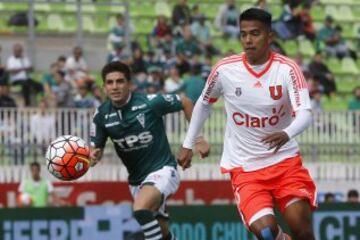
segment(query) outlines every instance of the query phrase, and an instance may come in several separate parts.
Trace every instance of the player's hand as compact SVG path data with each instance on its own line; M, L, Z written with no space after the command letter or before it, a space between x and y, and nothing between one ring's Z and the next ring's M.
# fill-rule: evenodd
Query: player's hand
M278 132L276 132L268 135L261 140L261 142L265 144L269 144L269 150L275 148L274 153L276 153L283 145L289 141L289 137L286 132L282 131Z
M195 150L198 154L199 153L201 159L202 159L208 156L210 152L210 146L208 142L202 137L198 137L196 140L195 146Z
M100 148L94 148L90 150L90 162L91 160L90 164L91 166L95 166L100 160L102 156L103 150Z
M189 149L182 147L177 155L177 160L178 164L183 168L184 171L187 167L188 169L191 165L191 162L193 154L193 153L192 149Z

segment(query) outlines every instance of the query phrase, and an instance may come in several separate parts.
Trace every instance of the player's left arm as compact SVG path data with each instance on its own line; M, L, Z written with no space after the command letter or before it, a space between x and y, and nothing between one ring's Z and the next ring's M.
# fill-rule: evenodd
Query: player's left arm
M292 108L295 113L295 118L290 125L281 131L270 134L263 138L262 142L269 145L269 149L274 149L275 154L283 145L287 143L290 139L295 137L307 129L307 128L312 122L312 115L311 104L308 90L306 82L300 68L296 65L289 70L289 74L285 76L284 86L286 87L291 103Z

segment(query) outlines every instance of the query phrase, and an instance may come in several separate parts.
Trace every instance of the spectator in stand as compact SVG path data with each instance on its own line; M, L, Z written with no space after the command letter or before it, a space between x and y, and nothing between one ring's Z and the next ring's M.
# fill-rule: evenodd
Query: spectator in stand
M300 16L301 9L299 3L296 1L286 3L283 7L283 11L280 17L280 19L273 24L273 28L276 33L279 37L281 39L285 40L289 39L293 39L300 35L301 34L302 24Z
M200 12L200 8L199 4L194 4L192 8L191 17L191 23L193 23L197 21L199 21L199 19L204 15Z
M136 48L134 51L133 56L133 60L131 66L132 73L133 73L135 77L137 74L146 73L147 71L148 64L147 63L144 59L142 50L140 49L142 48Z
M12 97L9 96L9 86L7 82L5 81L0 81L0 108L7 108L12 107L16 108L17 106L16 102L15 101Z
M183 38L181 41L180 40L176 46L176 54L182 55L183 58L189 59L193 56L201 53L200 49L195 38L193 37L190 26L188 25L189 26L185 26L183 30Z
M359 193L356 189L352 189L348 191L347 198L347 202L350 203L354 203L359 204Z
M352 111L355 111L360 110L360 86L356 86L358 87L354 88L353 93L353 98L349 101L348 105L348 109Z
M302 71L302 72L304 75L305 79L308 79L310 76L309 68L308 64L305 63L304 60L303 54L301 52L297 52L296 56L295 56L294 60L298 65Z
M171 35L172 31L172 30L169 24L165 15L160 15L157 17L157 21L156 25L153 30L150 38L151 44L152 47L156 48L160 47L165 40L165 38L167 35Z
M197 41L202 51L205 55L209 54L211 55L215 54L219 54L219 52L213 45L211 41L211 37L210 30L209 26L206 23L206 17L203 15L198 15L198 20L193 22L191 26L191 30L192 34Z
M107 58L107 63L109 63L115 61L119 61L123 62L127 64L131 64L132 61L130 55L125 52L124 48L125 46L123 42L114 42L113 45L113 51L110 52Z
M219 31L223 33L225 37L238 38L240 33L239 20L240 12L237 8L234 0L226 0L224 4L219 7L219 10L217 15L215 19L215 25Z
M61 71L61 73L64 77L66 74L66 66L65 68L66 62L66 57L62 55L60 56L59 56L56 63L57 63L58 69L60 73Z
M322 88L322 92L328 96L330 96L334 95L336 91L336 87L335 78L334 76L326 65L323 61L322 53L318 51L314 56L312 60L309 65L309 72L311 73L312 77L314 80L319 82Z
M259 0L254 4L255 8L258 8L266 11L270 13L270 9L266 0Z
M169 77L165 80L164 91L167 93L173 92L179 88L182 82L182 80L179 73L178 69L175 66L171 67L171 68L169 72Z
M208 77L211 72L212 66L212 56L210 55L205 55L203 63L201 69L201 74L202 78L206 81Z
M172 92L170 93L173 93L184 92L186 97L190 99L194 105L201 94L203 89L205 85L205 82L201 75L201 64L196 64L192 66L191 71L191 76L184 80L184 81L179 87L179 88Z
M305 37L311 41L314 41L316 37L316 31L314 26L312 17L310 13L311 8L311 4L309 3L305 3L303 6L302 10L300 12L300 17L302 25L302 32L305 36Z
M78 94L75 96L74 101L74 106L77 108L95 108L99 106L100 104L100 102L93 96L89 94L89 91L86 85L81 85L79 86L78 87Z
M38 83L31 79L29 74L33 69L30 61L23 53L23 48L21 44L15 44L13 47L13 55L8 58L6 68L9 73L9 76L11 85L20 85L22 89L22 94L24 101L25 106L31 106L31 97L32 93L37 93L42 91L42 84Z
M18 189L19 193L19 198L17 199L22 199L25 195L29 196L31 200L27 206L36 207L56 206L61 205L67 204L55 194L53 185L49 180L42 178L40 173L41 169L39 162L34 162L30 164L31 178L22 180L20 184ZM20 200L19 205L23 207L25 202L23 202Z
M331 16L327 16L325 20L324 26L318 31L317 38L317 49L320 50L324 50L328 56L339 57L337 58L342 58L346 56L350 56L349 48L347 46L344 40L342 39L341 34L341 28L336 28L334 25L334 20Z
M177 27L183 25L187 25L191 23L191 11L188 5L187 4L187 0L178 0L178 2L174 7L172 13L172 21L173 27Z
M7 82L8 80L7 78L6 67L7 66L3 65L1 55L2 48L0 44L0 82Z
M116 17L116 24L111 29L108 38L108 43L109 49L107 50L113 50L112 48L114 43L121 43L126 46L127 41L126 36L126 21L125 17L121 14L117 14ZM134 32L135 31L135 27L134 27L129 18L129 25L128 23L129 28L129 32L130 34Z
M325 194L324 199L324 203L334 203L336 202L335 195L333 193L329 192Z
M94 82L94 78L89 75L89 73L86 61L83 57L83 52L81 47L77 46L73 48L73 55L67 58L65 66L66 72L65 79L69 82L75 87L84 83L86 83L88 86L90 88Z
M59 68L57 61L56 63L52 63L50 66L50 73L45 73L42 78L42 82L46 99L48 100L49 104L51 107L55 107L56 105L55 100L56 98L54 94L52 89L56 88L57 84L57 82L56 78L60 77L59 76L59 75L63 75L63 71L62 73Z
M53 112L49 111L49 105L47 100L44 98L40 100L38 105L37 112L30 117L30 132L31 136L35 139L35 142L41 150L44 155L50 142L56 137L55 132L55 117Z
M65 79L61 72L57 72L54 76L54 77L56 81L56 85L52 86L51 89L51 93L54 97L55 106L63 108L67 108L75 106L74 105L73 92L73 88L71 84L67 81Z
M148 69L148 71L149 75L147 80L149 84L147 88L147 90L149 93L153 93L162 92L164 85L164 81L161 67L157 66L150 66Z

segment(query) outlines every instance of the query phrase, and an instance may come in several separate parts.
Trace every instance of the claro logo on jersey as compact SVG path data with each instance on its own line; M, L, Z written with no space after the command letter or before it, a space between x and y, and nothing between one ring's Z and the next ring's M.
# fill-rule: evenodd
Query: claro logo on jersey
M134 150L147 147L149 143L153 140L153 137L149 131L145 131L147 132L143 132L137 135L129 135L123 138L119 139L113 139L113 141L117 143L119 147L127 150L128 151Z
M281 105L281 106L278 111L274 107L272 110L272 114L271 116L267 116L261 117L251 116L251 115L238 112L234 112L232 116L233 119L236 125L254 128L264 128L270 125L270 126L274 126L278 124L280 120L281 117L285 116L286 113L284 111L284 105Z

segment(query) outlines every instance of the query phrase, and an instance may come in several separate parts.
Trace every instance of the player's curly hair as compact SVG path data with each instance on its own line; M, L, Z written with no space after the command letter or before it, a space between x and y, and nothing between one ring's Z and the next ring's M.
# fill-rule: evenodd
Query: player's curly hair
M239 22L244 21L255 21L253 20L259 21L264 24L269 31L271 31L272 17L272 15L266 11L261 9L255 8L250 8L241 13L241 14L239 18Z
M107 64L103 67L101 74L104 83L105 81L107 73L108 74L114 72L119 72L123 73L127 81L131 81L131 71L130 67L126 64L119 61L115 61Z

